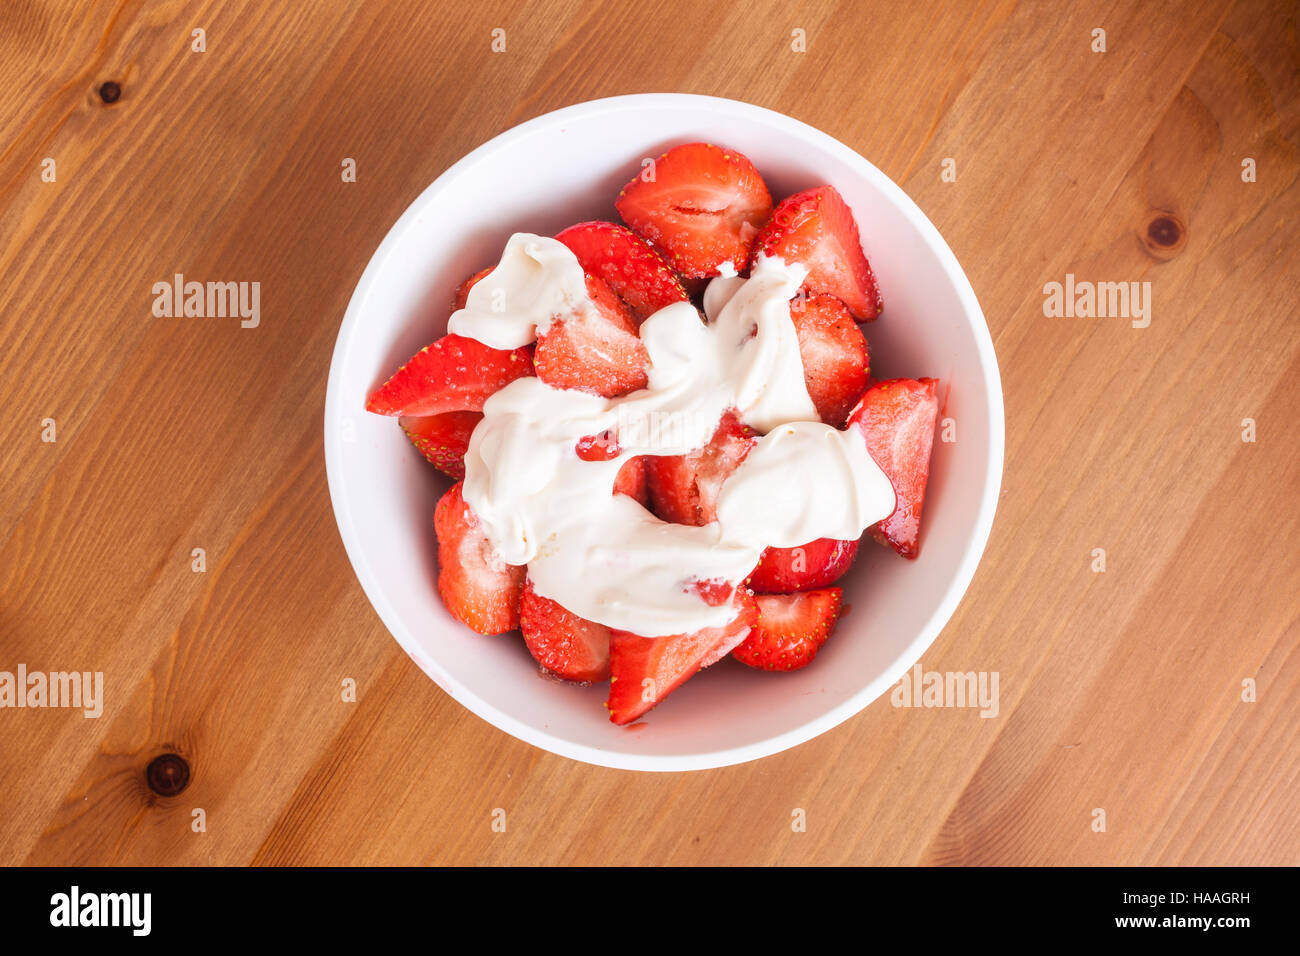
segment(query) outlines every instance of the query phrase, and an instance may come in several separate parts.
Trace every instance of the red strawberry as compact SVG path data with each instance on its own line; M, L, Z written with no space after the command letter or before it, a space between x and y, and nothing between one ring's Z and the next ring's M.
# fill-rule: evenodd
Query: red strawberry
M643 507L648 506L649 498L646 471L646 456L636 456L627 460L620 469L616 476L613 488L614 494L625 494L637 500ZM620 452L617 436L612 431L606 431L598 435L581 437L576 444L576 453L581 460L594 462L613 460Z
M936 380L927 378L922 380L900 379L878 382L869 389L849 417L849 424L864 435L868 451L892 484L897 498L895 511L872 528L873 534L906 558L917 557L920 524L938 408Z
M797 334L806 387L823 422L841 429L848 414L868 387L869 365L866 339L846 307L834 296L820 294L792 299L791 315Z
M458 480L464 477L464 455L467 450L472 431L484 415L479 411L452 411L430 416L417 417L405 416L399 418L399 423L410 440L432 464L451 477Z
M665 637L646 637L619 630L611 630L610 647L611 686L607 705L611 721L617 724L628 724L643 715L701 669L724 655L747 637L755 623L757 612L752 596L737 599L737 616L725 626Z
M614 494L625 494L634 499L644 507L649 507L649 495L646 462L650 459L646 456L637 456L627 460L617 474L613 488Z
M575 448L578 457L585 461L610 461L619 454L620 447L616 435L609 429L597 435L582 436L577 442Z
M789 548L765 548L758 564L746 582L753 590L766 593L786 593L823 588L837 580L848 570L856 556L859 546L859 540L846 541L828 538L821 538L799 547Z
M876 318L881 308L881 296L875 279L861 246L859 231L850 209L834 187L822 186L795 194L779 203L755 243L755 250L770 256L780 256L784 261L801 263L810 270L804 286L810 292L831 294L842 300L856 319L865 321Z
M490 543L479 521L462 498L462 483L456 483L439 501L435 509L435 527L438 543L438 590L449 613L482 635L503 633L519 626L519 608L526 567L505 565Z
M754 668L772 671L789 671L801 668L810 663L833 630L839 614L842 594L841 589L835 587L792 594L757 595L758 620L752 632L732 653L735 658Z
M557 320L538 335L535 356L536 373L541 380L554 387L579 389L607 397L615 397L647 386L646 353L637 332L637 324L628 308L603 281L588 274L586 278L588 291L599 315L577 315Z
M568 680L583 682L601 681L609 677L609 656L610 628L575 615L556 602L537 594L529 580L523 587L520 608L520 626L526 645L535 659L547 672Z
M741 153L704 143L692 143L670 149L624 187L615 203L621 217L634 231L667 253L674 268L685 277L716 276L721 263L729 262L738 270L745 268L752 240L772 210L771 195L753 164Z
M710 666L728 655L749 636L757 622L757 611L756 597L751 589L742 586L734 590L730 596L730 600L737 609L737 616L726 629L725 637L717 642L700 663L700 669Z
M652 510L664 521L681 524L700 526L716 520L716 502L723 483L743 460L756 442L755 433L740 422L734 413L728 412L723 417L708 446L683 455L649 457L647 466Z
M369 397L366 406L368 411L385 415L423 417L450 411L480 411L488 397L505 385L520 377L534 374L531 347L526 346L510 351L494 349L470 338L449 333L418 352Z
M570 248L586 273L591 274L602 280L629 308L638 324L655 312L673 303L687 300L687 293L662 256L646 242L630 230L614 223L594 221L574 225L557 234L556 239Z
M491 272L493 267L488 267L476 273L463 282L457 289L453 299L453 310L459 310L465 308L469 292L475 284Z
M689 586L699 594L706 604L713 606L720 606L733 599L735 589L723 578L710 578L692 581Z

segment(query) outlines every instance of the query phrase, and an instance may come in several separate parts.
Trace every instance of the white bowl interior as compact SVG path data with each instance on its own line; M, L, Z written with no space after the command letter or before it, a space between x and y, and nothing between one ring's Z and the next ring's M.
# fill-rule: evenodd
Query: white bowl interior
M538 118L499 136L457 164L420 195L376 252L351 302L334 355L326 406L326 446L330 488L342 536L363 587L387 626L414 660L449 693L496 726L538 746L588 762L636 769L677 770L723 765L773 753L822 732L872 702L912 665L947 621L971 578L991 525L1002 470L1002 399L991 342L974 294L945 243L903 192L866 161L826 135L779 114L729 101L671 93L599 100ZM866 327L875 376L940 377L943 416L956 420L957 442L935 442L919 559L906 562L867 539L842 587L851 610L812 666L792 674L762 674L728 659L698 675L631 729L612 726L603 707L606 686L581 688L543 679L518 636L476 636L448 615L437 595L432 509L449 483L421 458L392 420L364 413L365 396L406 358L444 332L453 290L467 275L495 262L508 235L519 230L548 235L592 217L617 220L612 201L647 156L698 139L738 148L755 162L776 199L822 182L835 185L853 208L886 302L883 317Z

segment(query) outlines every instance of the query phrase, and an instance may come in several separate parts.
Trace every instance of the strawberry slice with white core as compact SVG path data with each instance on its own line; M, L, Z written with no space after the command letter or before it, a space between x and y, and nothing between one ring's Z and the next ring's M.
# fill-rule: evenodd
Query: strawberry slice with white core
M650 503L647 470L647 462L651 459L647 456L637 456L628 459L621 468L616 477L613 488L614 494L622 494L631 497L647 509Z
M673 303L688 300L687 292L664 258L644 240L625 227L611 222L593 221L574 225L557 234L556 238L572 251L585 272L603 281L628 307L638 324L655 312Z
M843 427L848 414L868 387L869 363L866 339L847 308L840 300L830 295L797 296L791 303L791 317L797 334L806 387L822 421L837 428Z
M531 346L505 350L490 348L474 339L449 333L418 352L368 398L366 408L373 413L394 416L429 416L451 411L481 411L488 397L517 378L534 374Z
M834 187L822 186L795 194L779 203L755 243L755 253L781 257L785 262L803 264L809 271L803 287L811 293L827 293L840 299L858 321L873 320L881 310L881 295L873 273L862 249L858 227L848 206Z
M557 388L582 390L609 398L647 387L647 355L637 332L637 323L629 309L601 279L586 275L587 290L594 308L556 319L536 336L535 366L538 377L544 382Z
M616 206L622 219L638 234L666 253L672 266L685 278L716 276L722 263L729 263L738 271L745 267L753 239L772 211L771 195L753 164L743 154L711 144L691 143L673 148L649 165L621 190Z
M520 609L520 626L526 645L536 661L549 673L570 681L589 682L604 680L609 676L609 658L610 628L579 617L553 601L536 593L530 580L523 587Z
M889 479L897 497L895 510L871 529L874 536L891 546L904 558L914 558L918 556L921 517L930 464L934 430L938 414L937 380L927 378L919 380L900 379L878 382L869 389L849 417L849 427L860 430L872 458Z
M473 630L483 634L500 634L518 627L520 602L526 568L506 564L492 546L481 523L465 502L462 495L462 482L458 482L444 494L436 506L434 520L438 546L438 590L445 605L450 613Z
M741 423L733 412L728 412L721 420L710 442L704 447L683 455L648 457L647 470L652 510L664 521L681 524L702 526L715 520L717 499L724 482L741 463L756 443L757 437L754 431Z
M840 612L842 593L840 588L828 588L792 594L757 595L757 621L750 635L733 650L732 655L747 665L761 670L788 671L799 669L808 665L831 634Z
M611 686L607 705L612 723L625 725L641 717L700 670L724 656L747 637L758 616L752 596L745 592L737 597L737 616L725 626L665 637L646 637L619 630L611 630L610 649Z

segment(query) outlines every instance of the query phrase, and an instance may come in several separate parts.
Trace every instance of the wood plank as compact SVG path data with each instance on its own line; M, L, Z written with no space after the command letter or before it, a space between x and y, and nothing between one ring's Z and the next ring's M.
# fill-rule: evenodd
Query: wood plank
M1281 2L1069 5L985 0L933 10L915 4L637 3L610 17L608 5L570 0L463 4L32 2L0 12L0 668L104 670L110 691L100 720L58 710L0 711L0 863L466 863L1300 863L1300 707L1300 461L1293 427L1300 413L1300 236L1300 66L1292 8ZM999 672L1000 713L892 708L886 698L819 739L757 763L685 775L644 775L583 766L513 740L471 714L427 680L383 629L348 566L328 504L320 429L326 372L341 315L370 253L417 192L468 150L517 122L583 99L658 89L736 97L793 115L840 138L901 183L939 227L970 275L995 337L1007 401L1007 472L987 557L958 613L924 658L925 669ZM261 281L262 323L151 317L152 284L176 273ZM1151 282L1152 324L1138 330L1122 319L1046 318L1042 288L1069 273L1084 281ZM164 750L185 756L194 778L181 797L158 797L144 783L144 766ZM1178 239L1162 247L1149 232L1157 218L1177 223ZM106 79L121 83L122 98L106 105L96 91ZM357 159L357 183L341 183L342 158ZM344 678L358 681L357 703L340 699ZM206 29L207 52L190 50L193 28ZM207 571L191 571L192 549L206 549ZM507 53L490 51L496 27L506 29ZM40 440L44 418L56 419L57 442ZM1256 420L1257 441L1241 441L1242 419ZM1107 52L1092 52L1093 29L1106 29ZM1257 182L1242 182L1243 158L1256 160ZM793 29L806 31L807 53L790 49ZM1106 572L1092 572L1093 548L1106 549ZM41 181L44 158L56 159L57 181ZM807 812L807 832L791 832L794 809ZM1094 808L1106 809L1106 833L1092 830Z

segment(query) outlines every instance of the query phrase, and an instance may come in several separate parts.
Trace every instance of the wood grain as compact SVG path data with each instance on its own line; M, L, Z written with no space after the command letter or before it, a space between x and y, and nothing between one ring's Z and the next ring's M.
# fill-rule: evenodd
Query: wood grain
M989 0L957 4L598 3L257 3L15 0L0 12L0 667L105 672L107 702L98 721L67 710L0 709L0 863L877 863L1300 864L1300 342L1300 53L1294 3L1044 4ZM404 656L369 606L347 563L329 508L320 435L325 378L338 323L370 253L413 196L466 151L523 119L596 96L661 89L724 95L783 111L839 137L901 183L940 228L966 269L988 316L1005 382L1008 445L1003 497L986 556L960 610L924 658L925 669L1000 673L1001 712L892 708L886 699L813 742L753 764L686 775L641 775L570 763L501 734L443 694ZM261 282L261 326L249 332L230 319L154 319L151 285L175 274ZM1043 286L1070 273L1082 280L1151 282L1152 323L1043 316ZM144 783L148 761L171 750L188 759L193 780L179 797L158 797ZM1163 216L1182 230L1170 248L1153 242L1148 226ZM359 701L340 701L342 678L358 681ZM123 95L106 105L96 91L112 79ZM356 158L357 182L341 182L342 158ZM807 53L791 51L793 29L806 30ZM807 832L792 832L792 809L806 810ZM490 51L495 27L506 29L507 51ZM507 810L506 833L492 831L493 808ZM192 549L206 549L206 572L191 570ZM190 49L193 29L206 31L206 53Z

